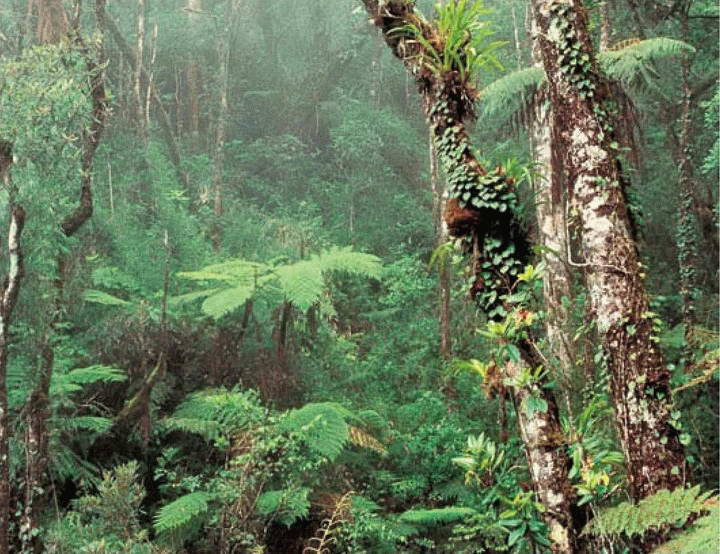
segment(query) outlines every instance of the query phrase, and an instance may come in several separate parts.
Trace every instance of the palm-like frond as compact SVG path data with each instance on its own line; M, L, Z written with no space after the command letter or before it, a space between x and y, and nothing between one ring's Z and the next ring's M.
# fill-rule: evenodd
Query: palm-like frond
M196 491L180 497L174 501L162 507L155 516L154 525L156 532L160 534L176 533L184 528L194 524L208 513L209 509L209 504L215 497L213 494L202 491Z
M492 118L495 122L498 118L504 121L511 119L517 112L526 108L528 103L533 101L535 93L545 83L545 73L541 67L529 67L510 72L495 81L483 89L480 94L481 98L482 116Z
M653 67L653 62L686 54L694 53L695 49L690 45L682 41L663 37L657 37L649 39L633 41L624 41L624 47L617 49L613 49L602 52L598 55L598 60L603 71L610 79L621 82L624 86L641 88L651 86L653 82L658 76Z

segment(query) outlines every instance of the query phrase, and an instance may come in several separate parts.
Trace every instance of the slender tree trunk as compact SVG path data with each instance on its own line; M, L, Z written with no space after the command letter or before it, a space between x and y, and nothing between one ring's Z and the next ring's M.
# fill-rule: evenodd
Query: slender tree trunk
M144 50L146 34L145 29L145 0L137 0L137 8L136 49L135 56L139 63L135 67L133 88L134 92L135 112L135 118L138 135L144 144L147 146L147 130L145 127L145 122L143 84L143 73L142 68L144 64Z
M222 233L220 220L223 213L222 195L224 178L224 152L226 137L226 122L228 115L228 98L231 31L236 8L236 0L227 0L222 29L219 33L217 47L219 68L218 77L218 108L213 160L213 222L211 232L211 238L214 250L219 251L222 240Z
M198 134L200 127L200 67L198 61L194 59L188 64L186 71L186 78L188 97L188 105L189 127L190 132L194 134ZM202 4L202 0L187 0L186 5L188 13L188 22L192 30L196 28L199 15L203 8Z
M446 260L442 255L438 265L438 318L440 337L440 353L442 358L446 360L452 358L451 317L451 292L450 271ZM447 198L447 187L441 184L438 173L437 154L432 134L430 134L429 149L431 186L433 201L433 220L436 238L435 245L437 249L445 244L449 239L447 226L443 218L443 213Z
M691 134L692 116L692 92L690 82L691 63L687 53L682 54L682 81L683 95L680 122L680 132L676 156L679 172L679 203L677 233L677 250L680 279L680 291L683 302L682 314L685 332L687 355L693 343L693 330L695 322L695 311L694 294L696 290L698 254L697 247L697 222L695 218L693 192L696 185L694 181L694 169L692 159L692 138ZM688 34L688 8L682 10L680 17L682 38L687 42Z
M612 29L610 14L610 10L611 0L602 0L599 5L600 15L600 34L599 49L602 51L609 49L611 37Z
M12 146L6 142L0 142L0 178L5 188L11 194L10 213L10 223L7 250L9 259L8 264L8 271L3 280L3 288L0 298L0 554L9 554L9 523L11 515L10 459L9 442L10 435L7 378L8 351L10 341L9 336L11 317L16 304L22 279L24 275L23 256L20 243L25 217L24 209L14 202L15 191L11 181L10 170L13 161L12 154Z
M448 177L451 189L470 183L481 189L488 173L471 150L464 121L472 115L476 91L467 83L460 81L458 72L450 72L439 77L416 64L417 55L422 53L420 42L408 38L401 30L409 24L414 24L431 44L442 44L434 27L416 16L413 3L406 0L394 0L382 3L377 0L362 0L375 25L380 29L387 44L415 78L422 96L424 108L440 160ZM567 475L569 460L555 410L549 409L547 413L547 426L529 422L524 428L527 449L536 457L529 460L533 468L534 483L539 497L549 510L543 515L550 528L554 552L569 554L575 552L574 518L570 508L574 503L574 491ZM520 233L514 214L485 207L468 218L465 210L456 209L457 199L452 199L445 212L445 219L452 234L472 234L475 251L479 250L478 243L487 236L506 245L518 246L522 239L514 233ZM548 404L551 408L557 405L552 396L552 391L539 383L542 393L549 398ZM487 235L479 237L477 224L482 224ZM483 287L482 278L477 278L476 286ZM505 181L503 190L509 190L510 185Z
M671 424L670 375L653 333L653 323L636 245L631 233L620 168L612 147L611 115L607 112L604 101L610 96L610 87L597 72L584 9L580 0L533 0L535 16L540 31L539 38L553 109L553 147L564 154L563 164L568 178L571 209L578 214L590 298L606 358L620 439L625 456L631 493L634 499L643 498L663 488L672 489L683 484L687 477L683 450L677 431Z
M162 136L167 146L169 157L175 169L176 178L184 187L189 194L190 192L189 178L182 167L182 159L179 146L175 137L169 117L156 87L152 85L151 90L151 98L155 111ZM149 75L142 64L139 65L131 46L124 37L111 17L107 17L105 21L107 30L121 51L128 64L134 71L140 65L143 82L149 84Z
M45 495L43 490L48 464L48 422L50 415L50 403L49 392L54 364L53 342L63 307L64 270L65 262L62 253L58 258L58 273L55 284L55 294L49 323L40 347L40 361L39 376L28 401L28 414L26 436L27 461L25 491L25 505L21 525L23 529L21 537L24 551L40 552L42 548L41 540L37 533L39 517L43 507ZM108 101L105 89L103 67L105 58L101 42L96 51L82 41L79 35L76 39L85 58L90 78L90 91L93 110L91 127L83 134L83 150L81 160L80 196L77 207L65 217L60 226L64 235L71 238L93 214L92 184L93 178L94 156L103 132L108 111ZM105 15L105 0L95 0L96 29L104 29Z

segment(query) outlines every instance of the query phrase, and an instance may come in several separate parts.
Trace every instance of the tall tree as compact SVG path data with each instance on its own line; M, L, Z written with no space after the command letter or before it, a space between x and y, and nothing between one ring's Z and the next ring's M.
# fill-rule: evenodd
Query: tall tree
M9 442L10 430L7 378L8 351L10 346L10 328L11 318L16 305L24 272L22 251L20 242L25 220L25 209L14 201L16 196L10 173L13 161L12 146L9 142L0 142L0 180L10 196L10 224L8 234L7 253L9 258L7 271L0 294L0 554L9 554L9 525L11 514L10 456Z
M38 377L28 400L26 440L27 459L24 514L22 520L24 549L39 552L42 547L37 530L45 496L42 492L48 464L48 420L50 416L50 387L54 366L54 353L53 340L62 316L65 264L64 254L59 254L57 264L58 269L55 284L55 296L52 301L50 321L40 345L40 365ZM78 46L85 57L89 80L88 87L92 105L92 121L88 129L83 132L83 146L81 156L80 192L78 205L58 224L65 237L73 237L90 218L93 212L93 196L92 191L94 159L103 132L108 111L108 98L106 93L104 77L104 53L101 41L95 49L85 43L77 28L74 35ZM97 30L104 30L105 14L105 0L96 0L94 10Z
M580 0L533 0L534 16L538 24L540 48L547 77L553 112L552 131L554 139L553 148L563 153L558 170L566 173L572 212L577 214L590 298L605 354L621 444L625 455L631 494L636 500L645 497L660 489L681 486L687 478L683 448L671 418L670 374L654 334L654 325L644 281L644 275L631 229L624 192L624 180L618 160L608 103L611 99L610 86L597 69L587 24L586 12Z
M496 298L506 292L502 283L495 291L490 283L485 283L480 271L483 259L493 249L498 254L519 250L523 239L512 212L495 195L509 194L510 183L499 172L491 174L478 160L470 147L465 121L474 115L474 103L477 93L468 78L471 70L484 63L475 47L469 51L464 48L473 37L466 34L482 11L480 3L470 5L464 1L448 4L445 9L458 11L448 15L447 20L458 22L465 21L465 27L448 27L441 30L415 13L414 3L406 0L394 0L382 3L377 0L362 0L374 23L382 32L384 40L415 78L423 101L423 106L440 159L447 175L452 197L444 213L451 235L470 236L476 274L475 292L481 294L484 289ZM535 421L526 420L521 416L519 420L535 487L540 500L546 506L545 519L550 529L554 552L570 553L575 551L574 490L568 478L569 462L553 394L543 383L536 383L546 398L548 409ZM523 343L523 364L536 368L532 347ZM473 193L477 190L478 198L477 210L461 206L462 193L467 201ZM517 386L513 388L517 406L523 405L526 387ZM511 379L521 370L515 362L506 365L507 377ZM498 309L496 301L492 300L485 306L492 320Z

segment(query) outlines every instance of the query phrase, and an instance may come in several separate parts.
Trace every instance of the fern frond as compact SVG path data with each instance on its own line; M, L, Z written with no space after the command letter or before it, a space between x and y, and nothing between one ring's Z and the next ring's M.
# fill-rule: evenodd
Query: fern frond
M155 531L160 534L172 533L197 522L198 519L202 519L208 514L209 508L209 503L216 497L212 493L197 491L185 495L162 507L155 516L154 525Z
M680 554L711 553L720 552L720 506L715 498L705 506L709 513L703 517L696 520L690 528L682 532L655 550L653 554Z
M434 509L426 509L410 510L403 513L398 518L400 522L414 526L429 527L444 525L465 519L477 513L475 509L459 506L451 506L447 507Z
M83 292L83 299L86 301L97 304L108 306L119 306L126 307L131 305L131 303L118 297L100 290L88 289Z
M349 491L342 496L335 505L329 517L323 520L320 527L312 538L308 539L304 548L301 554L329 554L329 547L334 541L333 535L336 530L347 518L350 512L352 505L352 499L353 491Z
M201 309L207 315L215 319L219 319L223 316L235 310L244 305L247 300L253 295L254 289L253 285L242 285L222 290L208 296L203 303Z
M349 426L349 442L356 446L374 451L382 455L386 454L387 450L380 441L366 431L354 426Z
M528 67L511 72L501 77L483 89L480 94L482 104L482 113L484 117L496 119L501 118L503 122L511 119L514 114L525 108L522 101L531 102L535 93L545 82L545 71L539 67Z
M657 37L649 39L633 41L625 41L625 46L615 50L609 50L602 52L598 55L598 60L604 73L613 80L621 82L628 86L650 86L653 79L657 77L652 67L652 62L695 52L692 46L682 41L663 37Z
M705 503L713 493L701 493L699 485L689 489L678 488L673 491L662 490L640 501L637 505L625 502L603 511L584 528L583 534L601 535L602 534L619 536L624 535L629 537L640 536L653 529L659 529L665 526L679 527L685 524L689 517L705 510Z
M349 427L346 421L347 411L339 405L332 403L312 403L298 409L288 412L279 424L281 430L290 433L297 433L303 438L310 449L331 460L335 458L340 454L349 438Z
M350 247L333 247L319 254L318 262L323 272L341 272L361 276L373 278L378 278L381 270L381 260L375 255L355 251Z
M87 431L100 434L107 432L112 428L113 422L110 418L95 416L74 416L76 417L62 418L60 419L62 427L65 431Z
M217 389L211 389L192 394L178 406L172 415L161 422L161 426L167 430L178 430L198 434L208 439L212 439L222 434L232 434L254 425L262 418L264 413L254 392L241 392L233 390Z
M274 515L280 522L289 527L297 520L305 517L309 514L310 504L308 497L310 489L306 487L301 487L296 489L292 489L269 491L265 492L259 496L256 505L256 509L259 514L265 516Z
M319 300L325 286L322 273L322 267L317 258L301 261L294 264L282 266L278 267L275 271L287 300L303 311L308 309Z

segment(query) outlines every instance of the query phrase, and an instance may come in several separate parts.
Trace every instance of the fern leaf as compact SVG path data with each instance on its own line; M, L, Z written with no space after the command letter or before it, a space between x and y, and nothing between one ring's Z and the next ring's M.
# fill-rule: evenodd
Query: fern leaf
M282 289L287 299L298 308L303 311L307 310L318 301L324 289L324 282L322 274L322 267L316 258L299 262L294 264L278 267L275 272L279 280Z
M67 431L87 431L100 434L107 432L113 427L113 421L109 418L97 416L74 416L76 417L65 418L61 418L62 427Z
M263 417L264 412L258 401L257 396L252 392L241 392L233 390L211 389L192 394L177 407L172 416L164 419L162 423L163 427L170 430L180 430L197 434L209 439L213 439L223 433L232 434L253 425Z
M211 295L206 298L202 305L202 312L216 320L244 305L247 300L253 295L254 287L245 285L238 286L222 290Z
M280 423L280 429L286 432L299 434L303 437L309 448L330 460L334 459L340 454L349 438L349 428L346 422L347 415L342 408L333 403L313 403L287 413Z
M712 553L720 552L720 507L716 499L706 506L709 512L707 515L696 520L690 528L680 533L654 551L654 554L683 554Z
M403 513L398 518L400 522L414 526L430 527L444 525L465 519L477 513L474 509L466 507L456 506L451 506L437 509L428 509L410 510Z
M118 297L102 291L93 289L88 289L83 292L83 299L92 303L108 306L121 306L125 307L131 305L131 303Z
M259 496L256 505L256 509L259 514L265 516L274 515L280 522L289 527L299 519L305 518L309 514L310 504L308 497L310 489L305 487L295 489L268 491Z
M495 119L500 118L505 122L517 112L525 107L522 103L524 98L526 102L531 101L536 91L541 87L545 80L545 74L543 69L539 67L528 67L511 72L496 80L481 91L482 107L482 116Z
M104 365L95 365L82 368L77 368L72 370L63 376L63 379L76 384L88 384L100 382L106 383L113 382L123 382L128 380L124 370Z
M206 516L209 510L209 503L214 499L215 495L207 492L197 491L185 495L162 507L155 516L154 527L157 533L171 533L189 525Z
M621 48L602 52L598 56L598 60L605 74L612 79L623 83L629 86L649 86L654 75L651 62L669 58L676 57L685 53L692 53L696 50L690 45L682 41L663 37L658 37L644 40L625 41L625 46Z
M596 535L605 534L617 536L624 535L629 537L640 536L653 529L657 529L667 526L678 527L684 525L691 515L702 512L705 508L705 503L711 493L700 494L700 486L689 489L678 488L673 491L662 490L642 500L636 505L625 502L602 512L585 527L583 534L591 534Z
M387 453L387 449L383 446L381 442L367 432L355 426L349 426L349 441L354 445L363 448L368 449L383 455Z
M333 247L320 254L318 261L323 272L340 272L373 278L378 278L381 271L381 260L375 255L355 251L350 247Z
M171 305L180 305L192 302L200 299L205 298L223 289L219 288L213 288L204 290L196 291L172 297L168 300Z

